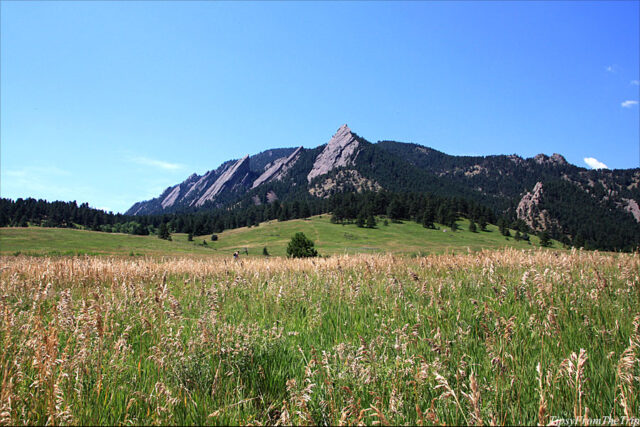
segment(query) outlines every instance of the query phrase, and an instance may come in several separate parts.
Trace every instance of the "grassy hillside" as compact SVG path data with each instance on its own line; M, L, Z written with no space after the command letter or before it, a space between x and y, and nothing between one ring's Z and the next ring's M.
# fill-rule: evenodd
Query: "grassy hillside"
M0 254L9 255L17 252L42 255L105 254L127 255L131 254L158 255L186 254L217 255L229 256L233 251L247 249L250 256L261 256L265 245L270 255L285 256L288 242L296 232L303 232L314 241L321 255L388 252L398 254L443 253L448 251L463 252L506 247L527 248L539 245L537 237L531 237L531 244L502 236L496 227L489 225L486 232L472 233L468 231L469 223L465 220L459 221L460 230L452 233L448 227L440 226L436 230L426 229L414 222L390 223L385 227L380 220L376 229L358 228L355 224L343 225L331 224L328 214L304 220L295 220L283 222L273 221L263 223L257 227L228 230L218 235L218 241L212 242L209 235L195 237L193 242L188 242L186 234L173 234L171 242L159 239L155 236L136 236L121 234L111 234L78 230L31 227L27 228L0 228ZM553 248L561 247L557 242L553 242Z
M451 232L449 227L438 225L438 230L427 229L412 221L405 221L401 223L390 223L386 226L380 221L375 229L358 228L355 224L341 225L331 224L329 215L323 215L304 220L296 220L284 222L272 221L264 223L257 227L229 230L219 234L218 242L209 242L219 251L232 251L238 249L247 248L250 255L261 255L264 245L270 254L279 256L286 255L286 247L291 237L297 232L301 231L314 241L317 248L321 255L388 252L399 254L442 253L449 251L461 251L500 248L507 246L519 248L529 248L540 245L537 237L531 236L531 244L502 236L495 226L489 225L486 232L473 233L468 231L469 222L465 220L458 221L460 230ZM554 241L552 247L558 248L562 245ZM187 239L178 235L175 240ZM210 236L202 236L199 241Z
M186 236L183 241L167 241L159 239L155 236L138 236L116 233L106 233L82 230L36 227L26 228L0 228L0 255L10 255L19 253L30 255L70 255L83 254L98 255L102 254L109 255L143 255L187 254L191 253L206 254L213 253L211 249L204 247L199 247L187 242Z

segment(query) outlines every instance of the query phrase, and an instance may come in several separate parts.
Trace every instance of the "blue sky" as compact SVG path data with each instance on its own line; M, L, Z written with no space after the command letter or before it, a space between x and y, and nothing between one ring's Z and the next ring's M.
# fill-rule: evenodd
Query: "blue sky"
M265 2L1 2L0 123L0 192L3 198L30 197L88 202L95 207L122 212L137 201L154 197L194 172L201 174L227 160L271 148L298 146L313 147L325 143L343 122L353 130L373 142L384 139L419 143L452 154L518 154L524 157L559 151L571 163L588 168L584 158L593 158L611 168L638 168L640 159L639 110L639 2Z

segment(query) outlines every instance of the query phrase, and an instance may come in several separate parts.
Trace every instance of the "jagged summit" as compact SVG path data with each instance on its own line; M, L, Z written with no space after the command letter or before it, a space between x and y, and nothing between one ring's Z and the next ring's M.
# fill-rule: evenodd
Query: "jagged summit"
M545 154L541 153L533 158L536 163L543 165L543 164L556 165L564 165L568 164L565 158L561 154L555 153L550 157Z
M358 140L351 131L347 124L343 124L329 141L324 149L317 157L311 170L307 176L309 182L315 177L326 174L331 170L337 167L341 167L350 165L357 154L358 149L360 144Z

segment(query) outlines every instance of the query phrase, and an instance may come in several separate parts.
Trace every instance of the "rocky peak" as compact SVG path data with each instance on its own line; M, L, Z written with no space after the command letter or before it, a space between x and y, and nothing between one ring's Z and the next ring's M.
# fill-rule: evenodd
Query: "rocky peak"
M324 149L317 157L312 168L307 177L309 182L316 177L327 173L334 168L339 167L347 166L352 164L359 147L359 142L353 134L347 124L343 124L329 141Z
M542 153L537 155L532 159L538 164L545 165L566 165L567 161L561 154L555 153L550 157Z

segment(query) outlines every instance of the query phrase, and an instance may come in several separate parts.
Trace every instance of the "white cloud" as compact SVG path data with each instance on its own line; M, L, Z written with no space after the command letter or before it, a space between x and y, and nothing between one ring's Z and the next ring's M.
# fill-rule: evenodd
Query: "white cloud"
M137 156L139 157L132 157L130 160L136 163L143 165L155 167L165 170L177 170L181 169L185 166L181 164L167 162L159 160L143 157Z
M635 85L636 86L640 85L640 80L633 80L629 83L632 85Z
M621 106L624 108L629 108L633 107L633 106L638 104L638 101L632 100L627 100L623 102L622 101Z
M605 69L607 72L614 73L616 72L616 68L618 68L614 65L610 65L605 68Z
M608 169L608 166L595 158L591 157L587 157L583 159L585 160L584 161L587 165L593 169Z

